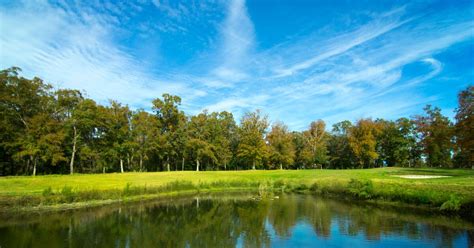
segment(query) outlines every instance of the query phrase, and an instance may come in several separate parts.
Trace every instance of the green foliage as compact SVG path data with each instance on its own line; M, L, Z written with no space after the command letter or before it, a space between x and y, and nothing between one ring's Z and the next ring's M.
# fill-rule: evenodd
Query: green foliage
M473 96L474 87L470 86L459 94L459 106L456 110L455 125L435 107L426 106L424 115L416 116L411 119L401 118L396 121L362 119L353 124L348 121L336 123L331 132L327 132L324 121L318 120L311 123L307 130L290 132L284 123L275 123L268 134L269 118L258 110L244 114L238 126L231 112L204 112L188 117L181 109L181 97L167 94L153 100L152 113L142 110L131 111L128 106L113 100L104 106L86 97L84 93L73 89L57 89L37 78L29 79L22 77L20 68L14 67L0 71L0 171L1 175L62 174L132 171L194 170L197 166L201 170L255 169L296 168L300 169L317 168L325 169L368 168L378 166L429 167L471 167L473 160Z
M458 106L455 117L456 121L455 127L456 147L456 162L458 167L465 168L473 168L474 164L474 86L471 85L464 90L459 93L458 98Z
M461 207L462 203L462 198L454 194L451 194L449 200L446 201L441 205L440 210L451 211L459 211Z
M69 203L73 202L76 196L75 192L74 192L72 187L68 186L64 186L61 190L60 192L62 197L63 202Z
M417 131L419 132L424 153L427 157L427 162L429 166L436 167L452 167L451 155L453 150L453 145L452 141L453 135L453 126L449 118L441 114L441 109L436 107L432 109L431 105L428 105L424 108L426 115L417 116L415 120L417 127Z
M351 179L348 185L348 189L350 193L351 193L359 198L368 199L372 198L374 194L374 188L373 184L371 180L367 180Z
M44 189L42 193L43 197L47 197L53 195L53 191L51 187L48 187Z
M288 127L282 123L277 123L272 126L272 131L266 136L270 148L269 150L270 160L273 164L273 168L281 168L279 169L288 168L294 162L295 154L295 150L291 135L288 131Z

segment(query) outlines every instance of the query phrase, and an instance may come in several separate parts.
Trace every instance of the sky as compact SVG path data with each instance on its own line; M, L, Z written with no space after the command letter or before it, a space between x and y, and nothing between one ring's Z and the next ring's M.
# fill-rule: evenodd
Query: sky
M425 105L430 104L442 108L444 114L452 118L457 104L457 92L474 83L474 1L378 1L254 0L180 1L152 0L122 1L97 0L81 1L0 0L0 69L16 66L22 68L24 77L38 76L57 88L69 88L83 90L87 96L104 105L112 99L128 105L133 109L150 109L152 100L167 92L182 97L182 109L188 114L197 114L204 110L232 112L237 120L247 111L259 109L273 121L283 121L292 130L305 130L311 121L323 119L329 126L343 120L354 121L361 118L383 118L393 120L422 113Z

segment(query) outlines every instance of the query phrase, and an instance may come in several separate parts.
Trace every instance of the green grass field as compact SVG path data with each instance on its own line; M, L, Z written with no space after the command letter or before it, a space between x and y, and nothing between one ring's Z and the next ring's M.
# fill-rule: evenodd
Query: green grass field
M28 176L8 177L0 178L0 207L11 206L40 206L58 204L76 203L97 200L121 199L132 196L136 198L180 191L200 191L205 190L222 191L239 189L243 190L278 191L311 191L315 193L349 195L368 200L379 200L429 206L438 208L448 201L448 209L459 209L465 206L471 208L474 202L474 170L440 169L377 168L360 170L293 170L251 171L165 172L97 174L68 175ZM395 176L408 174L425 175L443 175L451 177L429 179L406 179ZM63 200L65 194L69 197Z

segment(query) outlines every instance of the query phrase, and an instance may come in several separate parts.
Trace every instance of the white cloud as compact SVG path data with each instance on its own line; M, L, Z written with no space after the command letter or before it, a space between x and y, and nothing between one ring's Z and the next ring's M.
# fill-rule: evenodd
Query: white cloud
M205 92L193 89L182 83L173 83L166 79L158 78L136 58L123 51L111 38L113 30L97 21L108 17L90 15L81 17L59 8L44 3L39 5L29 6L24 6L24 8L11 10L1 9L0 18L3 22L2 31L7 34L0 37L2 67L19 66L24 69L25 74L32 76L39 76L57 86L85 90L89 96L103 103L113 99L138 107L147 107L153 98L160 97L162 93L167 92L191 99L195 97L203 96ZM40 8L41 15L36 14ZM87 19L86 23L83 18Z
M227 16L220 30L221 40L221 46L218 60L220 64L213 72L214 75L223 80L232 81L238 81L246 78L247 74L243 72L246 63L251 55L250 53L254 45L254 31L253 24L247 12L245 4L245 0L234 0L228 5Z
M237 117L244 111L259 108L269 113L271 118L288 122L293 129L306 128L311 120L323 118L331 124L340 120L364 117L394 117L406 114L437 98L417 92L416 88L443 73L444 61L436 55L462 41L471 40L474 36L474 22L470 20L454 21L455 12L437 13L421 16L411 16L406 7L397 8L381 13L368 13L364 23L355 24L351 30L344 30L321 36L327 30L331 30L333 23L304 36L293 36L288 40L277 42L270 48L261 48L256 40L256 31L248 12L245 1L239 0L218 3L226 4L222 24L216 24L219 30L210 37L195 33L196 20L207 17L209 11L222 12L203 3L184 5L176 1L156 1L146 3L167 18L158 24L151 19L139 26L139 31L144 35L150 35L154 32L189 33L191 37L207 40L207 46L190 62L180 67L162 69L163 65L159 62L149 65L133 55L116 41L115 34L123 31L120 24L134 17L123 7L112 3L96 12L93 7L65 5L59 8L46 3L34 4L28 2L20 8L8 9L0 7L1 31L7 35L0 36L0 66L5 67L16 65L22 67L28 76L37 75L61 87L85 89L92 98L104 102L111 98L136 107L147 107L152 98L159 97L164 91L182 96L185 112L195 113L204 109L211 111L231 110ZM423 68L423 74L407 73L405 69L412 64ZM142 7L133 5L138 10Z

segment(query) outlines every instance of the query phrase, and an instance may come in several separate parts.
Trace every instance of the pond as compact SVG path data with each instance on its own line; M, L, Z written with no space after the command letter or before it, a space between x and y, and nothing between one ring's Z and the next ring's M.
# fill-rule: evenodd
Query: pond
M261 198L249 195L237 195L188 197L129 204L112 205L96 208L51 213L46 212L26 215L0 215L0 247L179 247L352 247L472 247L474 243L474 224L458 218L434 215L367 204L327 199L316 196L291 194Z

